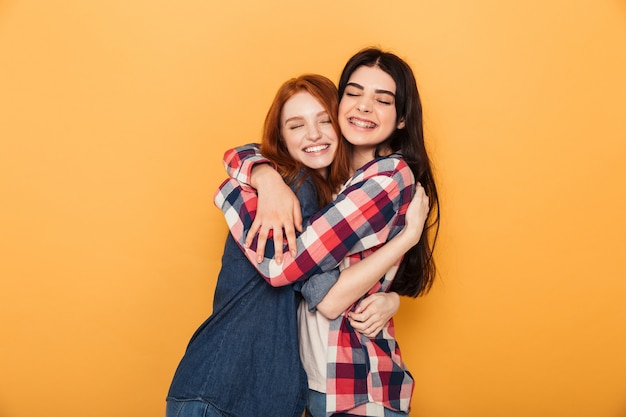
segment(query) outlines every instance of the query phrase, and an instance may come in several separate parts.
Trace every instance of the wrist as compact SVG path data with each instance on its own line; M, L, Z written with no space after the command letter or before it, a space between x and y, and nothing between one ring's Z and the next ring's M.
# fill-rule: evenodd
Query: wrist
M260 164L255 164L251 171L251 176L250 180L252 188L258 189L268 184L272 184L273 181L276 181L276 177L282 181L279 174L274 169L269 163L258 163Z
M400 239L402 244L405 249L405 252L418 243L421 236L421 234L417 234L417 232L406 227L396 236Z

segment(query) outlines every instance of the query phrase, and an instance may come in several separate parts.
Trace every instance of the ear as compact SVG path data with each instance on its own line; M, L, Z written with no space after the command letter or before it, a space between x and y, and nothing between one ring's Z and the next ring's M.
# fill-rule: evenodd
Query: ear
M405 127L405 123L404 119L401 119L397 124L397 129L403 129Z

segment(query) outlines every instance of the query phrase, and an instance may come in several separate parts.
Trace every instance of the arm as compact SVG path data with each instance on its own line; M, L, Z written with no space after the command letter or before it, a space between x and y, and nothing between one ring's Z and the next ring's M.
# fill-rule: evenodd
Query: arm
M429 210L429 201L422 187L418 184L415 195L407 210L406 217L406 226L399 234L374 252L359 262L343 270L337 282L323 299L316 307L323 315L332 320L340 315L363 295L367 293L388 271L400 262L405 253L419 242Z
M277 171L268 164L256 165L252 170L251 185L257 190L258 198L258 204L255 218L246 235L244 246L250 247L254 238L257 237L256 263L263 262L266 241L272 237L274 244L274 259L277 264L281 264L283 259L283 233L292 256L296 255L297 251L296 240L296 231L302 231L302 216L301 207L298 199L292 190L284 181Z
M330 273L313 276L302 284L302 292L311 311L316 309L325 316L331 320L339 316L343 311L348 309L364 293L362 288L375 286L381 275L391 269L395 274L394 266L398 264L405 252L419 242L424 228L425 221L428 215L428 198L419 183L415 195L406 212L406 225L403 231L380 249L356 264L342 271L337 285L333 286L338 279ZM369 295L359 301L355 308L348 312L348 319L353 329L372 339L379 333L398 310L400 303L399 294L392 292L388 293L380 292L372 293L368 291Z
M400 305L400 298L398 294L394 292L378 292L365 296L348 314L348 318L352 327L357 331L368 337L375 337L397 312ZM298 288L299 284L303 295L307 302L310 311L316 311L315 306L319 304L325 295L337 281L339 277L339 271L337 269L332 271L315 275L309 279L301 283L299 282L294 284L294 288ZM333 317L326 317L332 320Z
M398 215L402 214L412 194L413 178L410 170L401 158L390 157L375 161L356 174L335 201L314 216L297 241L298 250L295 257L285 252L283 264L278 264L268 257L255 266L271 285L278 286L305 279L315 274L334 269L346 255L379 246L396 233L403 224L397 224ZM255 242L247 249L243 244L245 233L249 228L255 213L257 200L254 190L243 186L233 181L226 181L215 196L215 203L224 213L231 232L251 261L256 261Z
M228 176L246 185L252 185L252 171L255 166L266 164L272 164L271 161L261 155L260 149L260 145L255 143L251 143L242 146L227 150L223 156L223 163Z
M261 262L263 258L265 245L268 238L272 238L274 242L275 261L280 264L282 260L283 231L292 255L296 254L296 231L302 231L302 216L299 202L294 193L285 183L273 164L261 155L259 144L249 144L226 151L223 158L223 163L228 175L243 184L248 185L257 190L259 202L254 220L246 236L245 246L249 247L252 243L252 239L258 234L257 251L257 262Z

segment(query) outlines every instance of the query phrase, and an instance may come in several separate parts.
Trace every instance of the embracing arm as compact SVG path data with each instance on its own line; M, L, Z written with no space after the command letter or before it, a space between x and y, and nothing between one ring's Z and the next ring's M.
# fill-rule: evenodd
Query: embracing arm
M392 267L398 265L404 255L408 250L419 242L429 210L428 199L422 187L418 185L413 199L407 210L406 217L406 226L400 233L377 250L359 262L343 270L340 275L339 279L324 298L317 306L318 310L327 317L331 319L337 317L364 294L368 292Z
M398 311L400 304L400 296L394 292L373 292L369 291L367 295L360 299L354 308L349 307L348 318L352 327L357 331L368 337L375 337ZM337 281L339 277L339 270L335 270L315 275L301 283L295 283L296 287L300 285L300 289L310 311L315 311L317 306ZM323 311L319 310L321 314L332 320L334 316L328 315L329 311Z
M249 248L255 235L257 239L256 263L262 263L266 242L269 238L273 239L275 252L274 259L277 264L281 264L283 259L283 232L292 257L297 254L296 237L296 231L302 232L302 213L300 203L295 194L278 173L269 164L259 164L252 169L251 184L257 191L259 201L255 217L250 228L247 233L244 246Z
M406 226L398 235L379 249L356 264L342 271L340 277L331 273L316 275L303 283L301 290L311 311L316 309L323 315L332 320L351 307L364 294L368 294L357 303L348 313L348 317L353 328L367 337L374 337L379 333L398 310L400 302L398 293L374 292L379 289L378 283L382 275L395 273L403 255L420 240L428 213L428 199L423 188L418 183L415 195L406 212Z
M228 176L238 181L243 184L252 185L252 174L253 168L262 164L273 164L270 160L262 156L260 149L260 145L256 143L252 143L229 149L224 153L222 161Z
M257 190L259 202L254 220L246 236L244 246L249 247L252 243L253 238L258 234L256 257L256 262L262 262L266 243L272 233L274 244L275 261L280 264L282 260L283 232L292 256L296 255L296 231L302 231L302 216L300 204L294 193L276 170L274 164L269 160L263 157L260 151L260 145L254 143L227 150L223 158L223 163L228 175L242 184L249 185Z
M271 285L278 286L305 279L315 274L334 269L345 256L379 246L386 242L395 226L398 214L411 197L413 182L412 175L407 165L399 158L388 157L376 161L358 173L331 204L312 217L310 223L298 238L297 243L298 248L296 256L284 252L284 261L280 264L271 259L266 258L255 266ZM253 189L244 187L233 181L225 181L216 195L215 203L224 213L232 233L251 261L257 260L254 243L249 247L245 247L243 238L249 229L256 210L257 197Z

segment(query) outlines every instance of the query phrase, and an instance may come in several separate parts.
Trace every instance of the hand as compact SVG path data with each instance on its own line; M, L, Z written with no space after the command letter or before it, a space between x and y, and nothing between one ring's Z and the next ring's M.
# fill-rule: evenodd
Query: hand
M369 296L360 302L354 312L350 312L348 316L351 326L357 331L370 338L374 338L383 328L398 310L400 305L400 299L398 293L393 292L389 293L376 293Z
M258 263L263 262L266 243L271 230L273 237L275 253L274 258L277 263L282 263L283 257L283 236L287 238L288 247L292 255L296 255L296 243L295 230L301 231L302 216L299 202L292 190L286 185L278 173L268 165L257 165L253 170L252 176L258 195L258 201L256 215L244 243L246 247L250 246L254 237L258 233L256 254Z
M405 229L404 227L403 232L407 237L411 236L414 241L414 245L418 243L422 234L429 211L429 199L420 183L417 183L415 195L407 208L405 220L406 220Z

